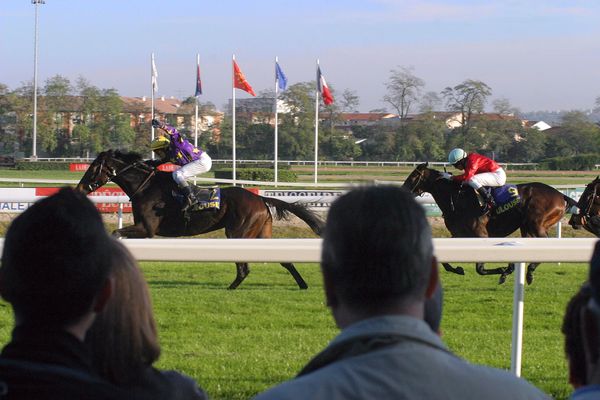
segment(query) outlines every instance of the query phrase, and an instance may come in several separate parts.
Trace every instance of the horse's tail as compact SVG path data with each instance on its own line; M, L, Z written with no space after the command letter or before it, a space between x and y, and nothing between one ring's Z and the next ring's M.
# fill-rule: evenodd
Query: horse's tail
M570 213L574 212L569 210L572 210L574 206L576 209L577 207L577 201L566 195L563 195L563 197L565 201L567 204L565 208L567 212L572 212Z
M324 224L323 220L314 212L310 210L304 205L297 203L290 203L274 198L261 196L266 205L274 209L275 211L275 218L278 220L288 220L290 212L295 215L306 223L310 227L313 232L319 236L321 236L323 230Z

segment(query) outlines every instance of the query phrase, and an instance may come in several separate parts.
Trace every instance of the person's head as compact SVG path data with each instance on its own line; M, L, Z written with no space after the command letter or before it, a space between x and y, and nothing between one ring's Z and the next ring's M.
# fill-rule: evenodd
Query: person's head
M564 346L569 368L569 382L575 388L585 385L587 380L586 373L586 360L582 334L582 314L591 298L591 286L586 282L570 300L567 305L562 324L561 330L564 336Z
M448 162L458 169L463 170L465 169L465 166L467 154L463 149L459 148L454 148L456 149L451 150L448 156Z
M437 265L433 252L431 231L423 209L414 199L413 195L400 187L388 186L373 186L351 190L332 204L328 215L323 237L321 264L324 279L327 301L339 326L344 327L347 323L340 314L347 311L360 319L383 314L406 313L422 317L425 298L431 296L437 284Z
M110 294L110 263L105 256L110 239L106 231L101 217L95 206L84 195L70 188L63 188L56 194L38 201L17 217L8 228L5 238L0 271L0 292L3 298L11 304L14 311L16 324L42 325L63 328L74 324L100 310Z
M424 314L424 318L425 322L429 325L432 330L441 336L441 326L443 303L443 289L440 281L438 284L432 294L430 298L427 299L425 303Z
M151 147L152 151L156 154L159 159L163 159L165 158L167 154L167 150L170 144L170 142L168 138L164 136L159 136L151 142Z
M591 298L582 312L581 318L582 318L581 326L583 343L586 362L586 385L596 384L600 384L600 241L598 241L595 246L593 254L590 263L589 279L591 291Z
M148 287L137 262L133 256L124 245L117 240L112 240L110 249L107 253L112 266L112 274L114 282L113 294L102 313L98 315L87 335L86 342L90 345L94 366L99 374L104 378L117 385L129 383L138 376L142 370L151 365L160 357L160 347L158 341L156 324L154 319L151 300Z

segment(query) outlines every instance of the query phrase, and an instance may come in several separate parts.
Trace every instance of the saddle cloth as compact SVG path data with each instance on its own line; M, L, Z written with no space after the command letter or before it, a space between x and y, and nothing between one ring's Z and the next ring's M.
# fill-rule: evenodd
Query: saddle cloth
M192 206L191 210L197 211L208 210L216 210L220 209L221 198L220 197L220 187L205 188L201 188L193 185L193 190L196 197L198 199L198 203ZM173 191L173 196L182 204L186 201L185 196L179 192Z
M489 188L497 206L496 209L496 214L500 214L511 209L517 205L520 201L520 197L516 185L507 185L509 184L498 187Z

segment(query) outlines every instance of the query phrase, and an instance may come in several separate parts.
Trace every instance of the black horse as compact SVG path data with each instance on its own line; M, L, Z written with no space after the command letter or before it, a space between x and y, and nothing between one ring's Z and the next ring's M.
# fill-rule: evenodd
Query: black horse
M271 238L273 217L278 220L288 218L290 213L295 215L308 224L315 234L320 235L323 227L323 222L317 215L301 205L289 203L276 199L259 196L241 187L226 187L221 189L221 205L219 209L182 212L181 205L173 196L177 186L170 173L157 171L150 161L144 161L139 154L108 150L98 155L79 182L77 189L87 194L111 181L117 184L130 197L133 210L134 224L114 231L114 236L133 238L151 238L156 235L170 237L191 236L223 229L228 238ZM235 289L249 274L248 262L236 262L237 276L228 289ZM292 263L281 263L291 274L301 289L306 289L307 285Z
M577 205L580 211L578 214L572 214L569 223L574 229L579 229L583 228L598 237L600 237L600 176L597 176L592 182L587 185L578 202Z
M442 212L445 224L453 237L505 237L519 229L522 237L547 237L549 229L561 220L568 208L576 204L574 200L564 195L553 187L537 182L527 183L516 185L520 199L514 206L497 215L481 214L479 202L474 190L468 186L463 187L461 184L441 178L441 172L427 167L429 163L419 164L407 178L403 186L416 195L427 192L431 194ZM514 264L509 264L506 268L484 269L484 263L478 262L475 270L481 275L500 274L499 283L504 283L507 276L514 271ZM533 280L533 273L540 263L532 263L528 265L526 278L529 285ZM448 271L464 275L464 269L460 267L453 268L449 263L443 263L444 268Z

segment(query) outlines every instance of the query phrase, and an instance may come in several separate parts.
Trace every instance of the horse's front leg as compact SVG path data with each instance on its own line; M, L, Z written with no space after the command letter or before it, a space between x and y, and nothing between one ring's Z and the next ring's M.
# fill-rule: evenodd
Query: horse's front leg
M446 271L461 275L465 275L464 269L460 266L454 267L450 264L448 263L442 263L442 265Z
M149 231L143 224L138 224L133 225L129 226L119 229L113 231L112 235L118 238L150 238L154 236L154 233Z

